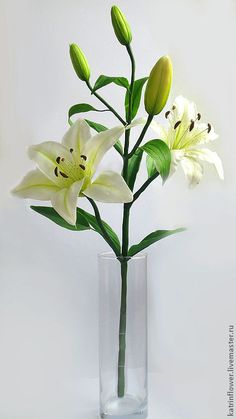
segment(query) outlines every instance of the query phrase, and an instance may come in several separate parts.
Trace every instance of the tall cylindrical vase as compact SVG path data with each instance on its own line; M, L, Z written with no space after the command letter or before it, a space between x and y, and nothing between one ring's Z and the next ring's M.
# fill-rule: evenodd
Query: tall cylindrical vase
M143 419L147 418L147 256L142 254L131 258L117 258L114 254L104 253L99 256L100 299L99 328L100 381L100 414L102 419L132 419L136 418Z

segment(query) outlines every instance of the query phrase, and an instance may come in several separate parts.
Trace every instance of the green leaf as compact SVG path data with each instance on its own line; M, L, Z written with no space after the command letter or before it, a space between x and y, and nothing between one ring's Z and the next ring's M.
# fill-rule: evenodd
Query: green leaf
M97 132L101 132L107 130L108 128L101 124L85 119L89 126ZM121 143L119 139L114 146L114 148L118 151L121 156L123 156L123 148Z
M140 79L139 79L134 82L133 92L132 99L132 105L131 120L133 120L136 115L138 111L141 99L142 90L144 85L148 78L149 77L145 77ZM126 119L128 119L129 101L129 91L127 91L126 94L125 99Z
M129 88L129 83L127 79L123 77L112 77L104 75L100 75L96 81L91 93L93 94L94 92L103 87L111 83L114 83L119 86L123 87L127 89Z
M77 231L90 230L90 225L86 218L80 213L79 214L77 210L77 218L76 225L74 226L66 222L52 207L38 206L31 206L31 209L49 219L58 225L62 227L73 231Z
M91 214L80 208L77 208L77 214L79 214L83 216L87 221L92 228L98 233L106 240L105 237L104 237L100 227L97 222L96 217ZM104 228L112 241L117 251L117 253L120 253L120 242L118 237L114 231L106 222L102 220Z
M119 139L115 144L114 147L119 153L122 157L123 155L123 148L121 143Z
M99 133L100 132L106 131L108 128L105 126L101 124L91 121L92 120L85 119L85 120L91 128L95 130L95 131Z
M156 167L155 162L152 157L151 158L148 154L146 160L146 165L148 174L148 178L152 177L157 171Z
M101 229L98 224L95 216L80 208L77 208L77 218L76 225L74 226L66 222L52 207L38 206L31 206L31 209L49 219L58 225L69 230L74 231L80 231L93 229L98 233L104 238ZM102 220L104 228L112 241L118 253L120 253L120 242L118 237L111 227L104 221Z
M168 178L170 170L171 158L171 154L169 148L166 143L161 140L157 139L155 139L148 142L142 146L142 148L154 161L157 170L160 174L163 180L163 182Z
M177 228L179 229L171 230L158 230L153 232L147 236L139 243L135 245L131 246L130 250L129 248L128 256L133 256L151 245L156 242L164 238L177 233L182 232L186 229L182 228Z
M101 110L93 107L92 105L86 103L82 103L80 104L76 104L71 107L68 112L68 120L70 125L74 124L73 123L71 120L71 117L76 114L81 113L93 111L99 112L103 112L108 111L105 109Z
M139 148L138 148L130 159L129 162L128 170L127 183L131 190L133 191L134 186L138 171L141 163L143 152L143 150Z

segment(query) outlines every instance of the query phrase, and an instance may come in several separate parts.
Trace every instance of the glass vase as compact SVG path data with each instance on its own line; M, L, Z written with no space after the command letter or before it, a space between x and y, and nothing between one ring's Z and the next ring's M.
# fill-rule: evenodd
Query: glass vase
M100 370L100 415L102 419L131 419L136 418L143 419L147 417L147 256L143 254L129 258L117 258L113 253L104 253L99 255L99 277L100 281L99 292L99 348Z

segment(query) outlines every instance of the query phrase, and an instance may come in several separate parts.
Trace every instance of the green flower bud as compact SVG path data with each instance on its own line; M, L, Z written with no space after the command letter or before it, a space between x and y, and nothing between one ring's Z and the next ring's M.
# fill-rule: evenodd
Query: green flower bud
M147 83L144 100L145 104L145 108L147 113L152 116L156 115L160 113L164 107L167 101L171 87L173 70L172 69L172 62L168 56L162 56L157 62L153 68L151 72Z
M83 81L88 81L90 77L90 69L86 58L84 54L80 48L75 44L71 44L70 47L70 55L73 66L76 73L79 78Z
M117 6L112 6L111 11L111 16L113 28L117 38L121 44L126 46L130 44L132 40L132 35L129 24L128 23L125 16Z

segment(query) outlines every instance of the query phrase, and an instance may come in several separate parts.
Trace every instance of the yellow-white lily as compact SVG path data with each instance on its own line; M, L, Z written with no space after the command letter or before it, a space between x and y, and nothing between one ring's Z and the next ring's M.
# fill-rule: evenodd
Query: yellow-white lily
M86 196L100 202L115 203L120 203L131 202L133 198L132 193L121 175L112 171L104 171L94 180L92 180L97 167L104 155L117 141L124 131L123 127L116 127L97 134L92 138L88 124L83 120L77 120L67 132L60 143L52 141L44 142L29 148L29 157L37 164L38 168L28 173L22 181L12 192L19 197L41 200L50 200L54 208L58 213L62 217L69 223L74 225L76 222L76 209L78 196Z
M217 153L206 148L198 147L216 139L218 136L214 131L213 126L209 123L201 123L201 115L197 110L196 105L180 95L175 100L171 109L164 114L168 122L168 128L164 127L154 121L151 126L158 136L158 138L166 142L171 151L172 161L171 173L174 173L179 163L183 169L190 186L195 186L201 180L203 173L203 166L202 162L207 162L213 164L220 178L224 178L222 163Z

